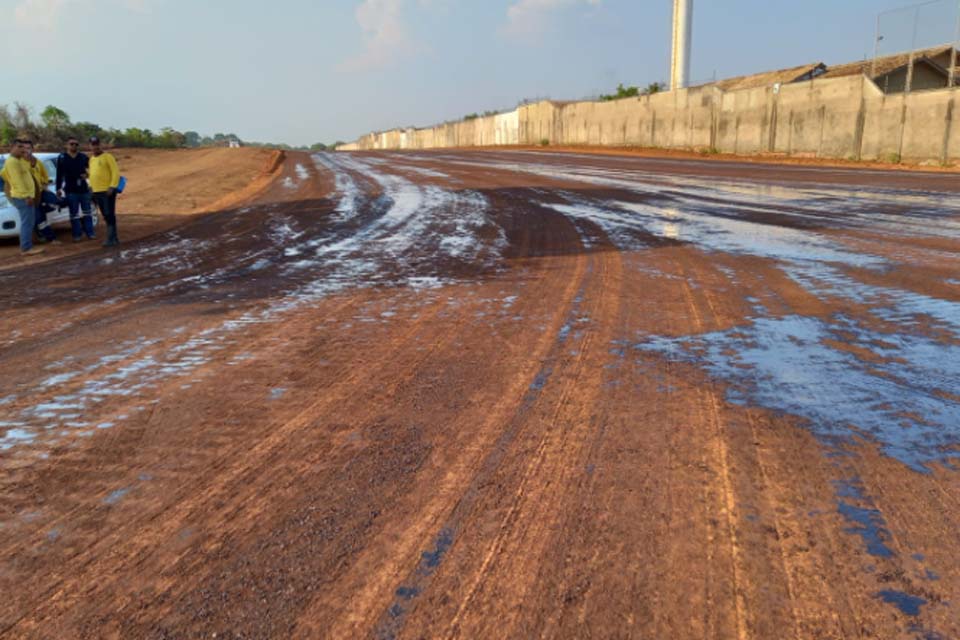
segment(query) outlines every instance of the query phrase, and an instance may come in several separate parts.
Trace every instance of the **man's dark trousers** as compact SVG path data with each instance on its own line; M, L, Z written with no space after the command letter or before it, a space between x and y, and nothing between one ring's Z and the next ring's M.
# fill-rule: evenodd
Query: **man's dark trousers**
M85 233L88 238L94 238L94 232L93 215L91 203L91 195L87 192L73 193L69 191L66 195L66 199L69 209L73 237L79 240Z
M106 245L113 245L118 243L117 225L116 216L116 199L117 195L115 191L113 192L95 192L92 197L93 201L96 205L104 219L107 226L107 234Z
M57 208L62 204L59 198L54 194L47 190L42 190L36 204L35 217L35 222L37 233L45 240L49 242L57 238L47 219L47 213Z

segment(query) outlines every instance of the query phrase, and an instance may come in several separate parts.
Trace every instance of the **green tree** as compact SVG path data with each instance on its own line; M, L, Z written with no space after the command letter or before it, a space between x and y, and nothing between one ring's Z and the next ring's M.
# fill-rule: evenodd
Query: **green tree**
M186 146L186 138L184 134L170 127L164 127L155 139L154 144L159 147L164 148L180 148Z
M93 122L81 122L73 123L67 113L54 105L47 105L40 114L38 120L34 121L30 106L15 101L12 106L0 105L0 144L9 144L19 135L29 136L37 142L42 150L62 147L68 138L74 136L83 142L96 135L109 145L139 147L179 148L213 142L211 138L201 138L200 134L194 131L183 133L171 127L165 127L157 134L146 128L131 127L124 130L113 128L104 128ZM238 138L233 134L218 134L223 139Z
M666 90L666 84L658 82L654 82L647 85L647 86L643 91L643 95L651 95L659 93Z
M0 143L5 146L13 144L13 142L17 136L17 129L10 121L0 122Z
M157 140L152 131L135 127L131 127L121 132L119 131L111 131L111 137L117 146L140 147L153 147L157 146Z
M4 146L12 144L17 134L17 130L12 120L12 117L7 106L5 105L0 105L0 144L4 145Z
M54 131L60 131L69 127L71 123L69 115L61 109L52 105L48 105L41 113L41 119L45 127Z
M79 122L73 124L71 127L71 133L76 136L81 143L85 142L92 136L105 137L103 129L98 124L87 122Z
M637 97L641 94L639 88L636 86L625 87L622 83L618 85L616 94L605 94L598 97L602 101L610 101L633 97Z

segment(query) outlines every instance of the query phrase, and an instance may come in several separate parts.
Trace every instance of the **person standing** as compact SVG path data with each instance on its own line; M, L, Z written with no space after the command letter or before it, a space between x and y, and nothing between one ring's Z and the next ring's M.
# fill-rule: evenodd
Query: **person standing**
M35 228L38 236L42 242L56 243L56 236L47 219L47 212L60 204L56 196L47 189L51 181L45 164L34 156L32 142L25 145L25 157L31 165L31 174L35 183Z
M119 168L112 154L104 152L98 137L91 137L90 144L92 156L89 161L89 181L93 200L107 224L107 238L103 245L104 247L115 246L119 244L116 215L116 199L120 178Z
M21 254L25 256L35 255L43 252L43 248L33 247L34 208L35 204L35 184L29 163L25 158L25 144L28 140L17 138L15 142L1 172L8 198L11 204L17 209L20 220L20 226L19 230Z
M56 186L59 197L66 199L69 208L72 234L74 242L82 240L84 235L90 239L95 239L92 205L90 190L87 180L89 165L89 157L80 151L78 139L71 136L67 141L66 151L57 157L57 182Z

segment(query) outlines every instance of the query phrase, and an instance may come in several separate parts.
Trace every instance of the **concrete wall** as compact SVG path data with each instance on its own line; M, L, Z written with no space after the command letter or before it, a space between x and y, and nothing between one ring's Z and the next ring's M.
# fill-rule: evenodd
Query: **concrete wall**
M664 148L710 150L738 154L778 154L808 157L946 162L960 160L960 127L954 125L956 89L916 91L908 95L888 95L865 76L853 76L726 92L713 87L700 87L608 102L543 102L522 106L512 112L422 129L397 130L370 134L339 148L343 150L389 149L419 149L540 144L657 147Z

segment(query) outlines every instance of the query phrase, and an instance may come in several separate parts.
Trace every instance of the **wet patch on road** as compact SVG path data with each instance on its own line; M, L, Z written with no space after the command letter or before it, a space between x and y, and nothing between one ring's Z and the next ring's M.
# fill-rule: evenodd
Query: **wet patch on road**
M887 544L891 538L890 532L886 527L886 523L880 511L873 507L872 501L863 493L861 484L856 480L850 481L844 480L834 482L838 499L838 511L851 526L844 531L861 537L869 554L876 557L887 558L893 557L894 553Z
M36 433L20 427L26 425L14 426L10 426L15 423L2 423L0 427L8 429L0 439L0 450L8 450L17 445L23 444L27 444L34 441L37 437Z
M863 228L898 236L906 235L960 238L960 222L955 217L958 209L951 195L898 189L877 188L868 190L862 188L820 184L797 186L758 183L754 181L676 175L618 168L593 167L566 163L545 164L537 162L482 162L451 158L450 162L465 166L491 168L634 192L661 212L673 209L682 216L706 214L716 219L726 218L732 221L753 222L767 226L771 235L785 229L811 229L824 226L854 229ZM664 220L666 235L676 228L682 238L685 219L677 221ZM708 224L724 224L715 219Z
M750 324L725 331L678 338L648 335L633 347L638 350L658 353L669 359L699 365L713 377L727 383L726 400L737 405L762 407L800 417L817 436L834 445L838 439L852 442L864 437L876 440L883 452L917 471L928 472L930 462L949 463L960 440L960 403L950 399L960 375L960 345L944 345L921 335L888 334L870 330L851 318L839 314L828 319L795 316L752 319ZM854 344L858 351L836 349L837 344ZM873 355L869 360L860 359L863 352Z
M420 560L410 579L395 590L395 597L375 631L374 636L379 640L393 640L401 630L403 622L411 602L419 596L425 586L425 582L438 568L444 556L453 544L454 538L454 532L450 529L445 528L437 536L431 549L422 552Z
M118 503L131 491L131 487L124 487L110 492L103 500L103 503L107 505L114 505Z
M896 590L882 590L876 594L878 598L889 604L896 606L903 614L910 616L919 616L921 607L927 604L927 600Z

